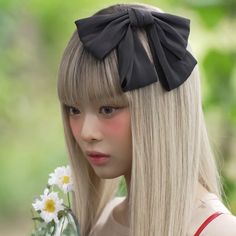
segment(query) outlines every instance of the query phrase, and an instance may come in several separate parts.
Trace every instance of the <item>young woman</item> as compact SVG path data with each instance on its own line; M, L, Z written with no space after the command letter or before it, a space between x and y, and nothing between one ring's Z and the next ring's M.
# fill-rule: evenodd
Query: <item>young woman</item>
M64 128L70 163L74 175L75 187L73 202L73 210L79 221L82 236L114 236L123 235L138 236L229 235L236 235L236 219L222 202L221 197L223 193L219 175L208 137L202 108L199 72L197 61L193 56L188 42L189 28L189 19L165 13L155 7L142 4L117 4L101 10L91 17L75 21L77 28L73 34L64 52L59 70L58 92L61 105ZM124 178L128 195L121 197L117 196L119 184Z

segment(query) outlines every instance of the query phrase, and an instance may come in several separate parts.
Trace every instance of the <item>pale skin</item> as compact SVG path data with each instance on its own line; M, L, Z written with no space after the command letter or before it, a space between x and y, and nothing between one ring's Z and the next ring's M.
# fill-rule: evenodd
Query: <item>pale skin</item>
M128 107L118 107L111 104L79 104L79 106L73 107L68 107L69 111L69 122L72 133L76 141L86 156L85 152L89 150L101 152L110 155L110 159L105 165L99 166L91 165L98 176L102 178L109 179L115 178L123 175L125 179L127 188L127 196L125 200L114 208L113 215L116 221L125 226L129 226L128 216L129 204L128 205L129 199L132 159L132 147L131 124L130 113ZM196 199L202 198L201 197L208 192L201 184L198 184L197 194Z

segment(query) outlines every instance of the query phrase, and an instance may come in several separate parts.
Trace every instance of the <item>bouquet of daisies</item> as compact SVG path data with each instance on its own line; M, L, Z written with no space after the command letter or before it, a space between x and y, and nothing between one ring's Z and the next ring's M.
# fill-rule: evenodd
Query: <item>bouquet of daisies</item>
M49 174L48 184L44 191L43 195L36 199L32 205L33 207L32 213L33 215L32 219L34 220L34 229L31 234L31 236L79 236L79 224L71 209L70 198L70 194L73 190L73 183L72 178L71 171L69 166L64 167L57 167L53 173ZM58 192L54 191L54 187L58 188L62 193L67 195L67 204L63 203L63 199L59 199ZM35 211L38 214L35 217Z

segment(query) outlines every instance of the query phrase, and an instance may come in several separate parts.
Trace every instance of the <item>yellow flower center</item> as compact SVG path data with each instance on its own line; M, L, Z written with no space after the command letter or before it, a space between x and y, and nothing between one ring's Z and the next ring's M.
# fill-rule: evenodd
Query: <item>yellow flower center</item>
M63 176L62 181L63 184L68 184L70 181L70 177L68 176Z
M49 212L54 212L56 208L55 207L55 201L51 199L48 199L45 203L45 208L42 210Z

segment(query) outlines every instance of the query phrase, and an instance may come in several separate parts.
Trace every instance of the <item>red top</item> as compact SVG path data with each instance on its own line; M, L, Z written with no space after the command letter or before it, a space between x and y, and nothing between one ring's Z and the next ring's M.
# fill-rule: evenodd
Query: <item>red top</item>
M200 234L208 224L212 221L217 217L222 214L224 213L221 212L216 212L214 213L205 220L198 229L196 233L195 232L194 236L199 236Z

